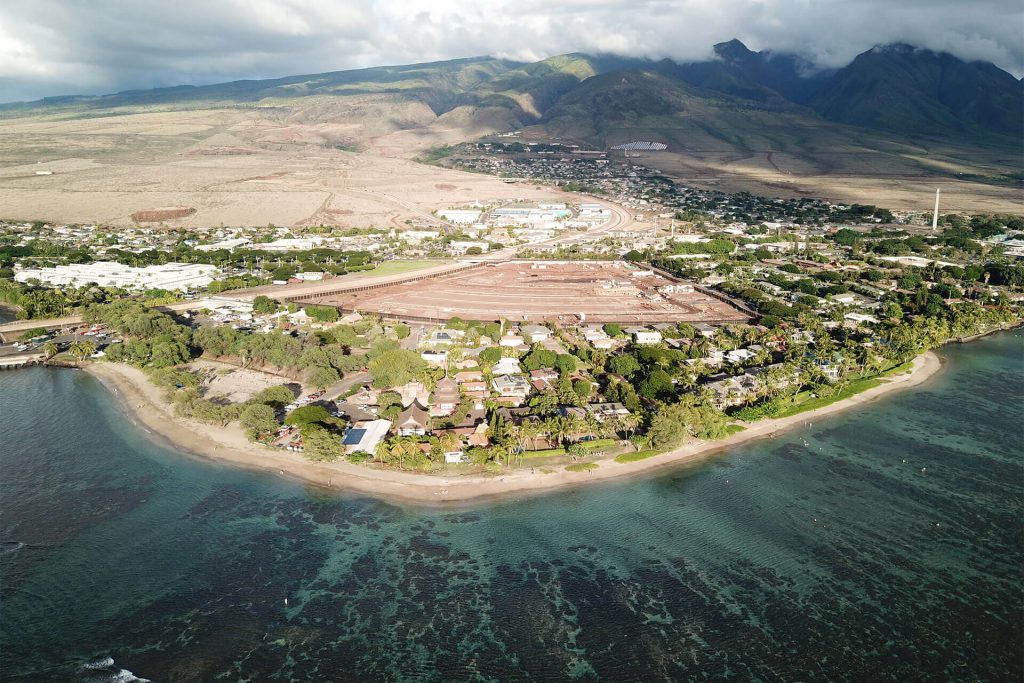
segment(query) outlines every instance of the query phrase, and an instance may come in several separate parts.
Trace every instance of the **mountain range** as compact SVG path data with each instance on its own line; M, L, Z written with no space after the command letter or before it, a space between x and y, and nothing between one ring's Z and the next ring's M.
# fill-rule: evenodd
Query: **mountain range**
M390 101L397 127L421 125L417 116L402 122L411 105L425 105L437 117L447 116L481 129L548 125L590 144L608 144L607 133L641 123L653 133L673 127L673 119L728 113L755 126L766 112L849 125L916 138L927 137L1009 138L1010 145L1024 134L1024 84L989 62L966 62L951 55L900 44L876 47L861 54L842 69L820 70L795 55L751 51L737 39L714 46L715 59L694 63L569 54L529 64L487 57L406 66L384 67L280 78L124 92L105 96L52 97L35 102L4 105L0 110L2 117L58 110L99 111L108 109L232 105L284 106L294 109L297 117L329 120L345 113L331 106L331 99L373 98Z

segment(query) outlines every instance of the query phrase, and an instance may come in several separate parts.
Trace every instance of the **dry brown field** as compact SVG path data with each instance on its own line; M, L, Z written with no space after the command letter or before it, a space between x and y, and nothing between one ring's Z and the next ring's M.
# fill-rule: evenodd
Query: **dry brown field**
M665 294L658 290L674 283L658 274L640 276L642 271L620 262L582 262L512 261L498 264L484 264L459 272L434 278L305 298L300 301L402 319L442 321L457 317L467 320L547 321L569 323L580 321L646 324L660 322L744 322L748 317L721 301L699 291Z

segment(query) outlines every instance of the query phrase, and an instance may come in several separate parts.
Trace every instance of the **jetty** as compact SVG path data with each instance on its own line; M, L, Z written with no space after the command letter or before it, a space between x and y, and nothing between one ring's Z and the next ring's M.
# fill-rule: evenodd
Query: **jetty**
M0 370L14 369L44 363L47 357L45 353L41 352L28 352L26 353L4 354L0 356Z

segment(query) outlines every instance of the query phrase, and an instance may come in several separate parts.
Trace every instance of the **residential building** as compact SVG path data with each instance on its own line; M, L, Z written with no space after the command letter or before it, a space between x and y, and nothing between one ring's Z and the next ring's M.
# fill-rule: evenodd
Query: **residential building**
M552 333L550 329L542 325L530 324L522 327L521 330L522 335L532 343L539 343L551 337Z
M586 405L586 410L596 418L600 422L610 418L624 417L631 413L623 404L616 402L608 402L606 403L594 403Z
M423 435L429 431L430 421L427 409L422 406L418 401L415 401L404 409L398 417L395 424L396 431L400 436Z
M460 397L459 385L452 378L446 377L439 381L434 391L430 412L431 416L447 416L453 414L458 405Z
M360 421L356 422L349 428L344 437L343 442L346 454L351 454L357 452L363 452L374 455L379 445L386 437L391 427L391 421L378 419L376 420Z
M655 330L650 330L642 328L630 328L625 331L632 335L636 344L656 344L662 342L662 337L661 333Z
M517 358L507 357L503 357L499 361L492 369L492 373L496 375L501 374L516 374L521 372L519 360Z
M531 389L529 383L525 377L520 375L498 375L492 380L492 384L495 391L499 393L501 397L510 398L525 399L529 394Z

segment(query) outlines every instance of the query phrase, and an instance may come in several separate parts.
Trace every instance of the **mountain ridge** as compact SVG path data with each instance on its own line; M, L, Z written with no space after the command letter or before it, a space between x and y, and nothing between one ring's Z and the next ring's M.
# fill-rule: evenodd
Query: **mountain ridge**
M794 117L805 127L841 125L914 139L951 137L992 140L1009 146L1024 138L1024 88L1021 81L990 63L964 61L951 55L900 44L873 47L840 69L821 69L795 55L766 51L754 52L737 39L714 45L715 59L691 63L575 52L534 62L478 57L202 85L139 90L96 96L61 96L28 103L0 104L0 118L39 115L101 116L105 112L168 110L196 107L255 107L266 112L280 107L283 116L309 122L340 124L373 108L377 127L386 124L399 130L435 125L445 117L457 119L476 135L500 125L512 128L550 125L562 135L590 144L606 143L612 128L649 130L653 135L682 128L717 128L712 137L734 137L713 118L726 112L736 129L752 129L778 114L782 123Z

